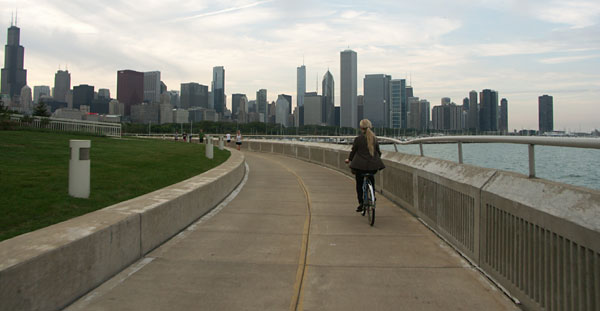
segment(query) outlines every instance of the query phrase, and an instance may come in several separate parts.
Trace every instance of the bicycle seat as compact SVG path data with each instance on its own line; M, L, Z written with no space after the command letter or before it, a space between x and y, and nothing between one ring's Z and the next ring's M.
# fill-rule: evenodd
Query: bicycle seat
M363 173L365 174L361 174L361 176L370 177L371 176L375 176L375 174L371 173Z

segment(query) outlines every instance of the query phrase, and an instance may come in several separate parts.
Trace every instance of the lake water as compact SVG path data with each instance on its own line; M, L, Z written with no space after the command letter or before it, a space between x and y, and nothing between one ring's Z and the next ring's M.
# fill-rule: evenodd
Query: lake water
M563 147L541 146L535 145L535 151L536 177L589 188L600 190L600 150L596 149L572 148ZM498 144L494 143L484 144L473 143L469 144L463 143L463 163L483 167L516 172L529 175L528 160L528 145L522 144ZM458 162L458 149L457 144L423 144L424 156ZM398 151L409 154L420 155L419 144L414 145L398 145ZM382 145L381 150L394 151L394 145Z

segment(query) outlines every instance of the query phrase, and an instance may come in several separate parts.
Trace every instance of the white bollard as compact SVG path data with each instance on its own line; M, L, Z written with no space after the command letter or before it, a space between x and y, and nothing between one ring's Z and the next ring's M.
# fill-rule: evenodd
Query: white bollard
M69 174L69 195L78 198L88 198L90 193L90 154L91 140L70 140L70 151Z
M206 138L206 149L205 153L207 158L209 159L213 159L213 148L212 137L211 137L207 135L205 138Z
M219 136L219 150L224 150L224 138L221 136Z

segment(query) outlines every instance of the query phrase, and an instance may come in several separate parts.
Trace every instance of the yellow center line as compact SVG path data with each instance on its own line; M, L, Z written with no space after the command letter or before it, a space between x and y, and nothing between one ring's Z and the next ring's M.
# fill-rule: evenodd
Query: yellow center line
M290 305L290 311L303 310L303 305L304 288L303 286L308 263L308 246L310 234L311 220L311 202L310 195L305 184L304 183L302 178L295 172L277 160L268 159L273 161L284 168L289 172L296 176L297 180L305 195L307 204L307 213L304 224L303 231L303 235L300 254L296 276L296 280L294 284L294 293ZM263 158L263 156L258 156Z
M304 286L303 286L308 263L308 245L310 236L311 214L311 204L310 195L301 177L291 170L286 167L287 170L294 174L297 178L298 182L303 190L307 201L307 210L308 212L306 216L303 231L303 236L300 255L297 272L296 279L294 286L294 294L290 306L290 310L303 310L302 304L303 302Z

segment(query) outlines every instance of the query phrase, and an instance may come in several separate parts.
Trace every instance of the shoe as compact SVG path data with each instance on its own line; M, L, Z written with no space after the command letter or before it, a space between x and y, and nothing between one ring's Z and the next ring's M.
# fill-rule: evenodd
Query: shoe
M357 207L356 212L362 212L363 210L363 205L361 204Z

